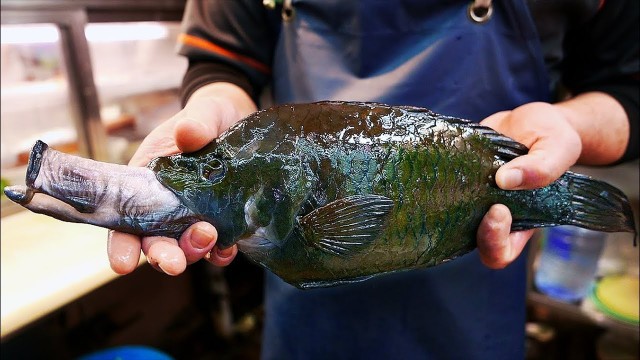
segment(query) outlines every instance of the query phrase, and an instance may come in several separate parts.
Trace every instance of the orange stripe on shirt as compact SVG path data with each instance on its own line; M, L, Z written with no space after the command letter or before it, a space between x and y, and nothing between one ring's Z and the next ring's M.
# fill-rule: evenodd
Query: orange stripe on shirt
M178 41L183 44L197 48L239 61L257 70L266 74L270 74L272 70L268 66L252 58L230 51L211 42L189 34L180 34Z

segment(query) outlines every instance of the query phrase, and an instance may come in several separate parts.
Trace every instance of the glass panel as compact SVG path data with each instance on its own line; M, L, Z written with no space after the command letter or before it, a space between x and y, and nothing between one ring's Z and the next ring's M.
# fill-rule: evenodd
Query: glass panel
M0 55L1 67L0 109L1 139L0 143L2 180L11 184L23 184L29 151L36 140L41 139L56 149L70 153L78 153L78 141L75 118L76 114L71 103L59 29L55 24L27 24L25 25L1 25L1 51ZM6 200L3 193L2 207L4 216Z
M131 22L129 23L94 23L86 25L85 32L89 45L95 82L101 107L101 115L108 137L108 148L111 161L119 163L127 163L140 142L153 128L179 111L180 105L178 89L187 66L187 60L176 53L176 39L180 31L180 22Z

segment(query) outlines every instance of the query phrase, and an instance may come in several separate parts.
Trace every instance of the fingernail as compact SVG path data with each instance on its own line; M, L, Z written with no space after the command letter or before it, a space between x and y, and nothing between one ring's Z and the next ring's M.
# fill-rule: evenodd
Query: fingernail
M220 258L227 258L233 255L234 249L233 251L233 247L229 247L231 248L221 249L217 248L217 253Z
M505 189L513 189L519 187L523 182L523 174L522 170L518 169L508 169L502 172L502 182L501 187Z
M211 236L206 232L200 229L194 229L191 235L191 242L193 247L197 249L201 249L205 248L210 244L211 240Z

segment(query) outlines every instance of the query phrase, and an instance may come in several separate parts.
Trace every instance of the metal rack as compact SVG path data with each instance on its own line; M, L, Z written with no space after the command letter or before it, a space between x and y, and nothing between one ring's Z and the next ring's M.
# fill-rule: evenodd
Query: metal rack
M184 7L185 0L166 0L162 1L140 0L134 2L117 0L108 2L95 0L74 1L70 0L36 0L27 2L18 0L3 0L0 4L1 24L23 24L46 23L54 24L59 28L70 90L70 96L78 137L80 155L99 160L107 160L106 151L105 133L100 116L100 111L87 40L84 33L84 28L89 22L130 21L180 21Z

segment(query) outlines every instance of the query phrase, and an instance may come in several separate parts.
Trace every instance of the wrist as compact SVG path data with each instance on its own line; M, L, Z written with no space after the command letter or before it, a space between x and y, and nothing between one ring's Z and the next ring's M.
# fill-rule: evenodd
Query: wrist
M579 134L583 146L578 163L589 165L605 165L617 161L625 152L629 138L629 122L625 111L621 104L612 97L607 94L599 92L587 92L553 105L571 127Z

